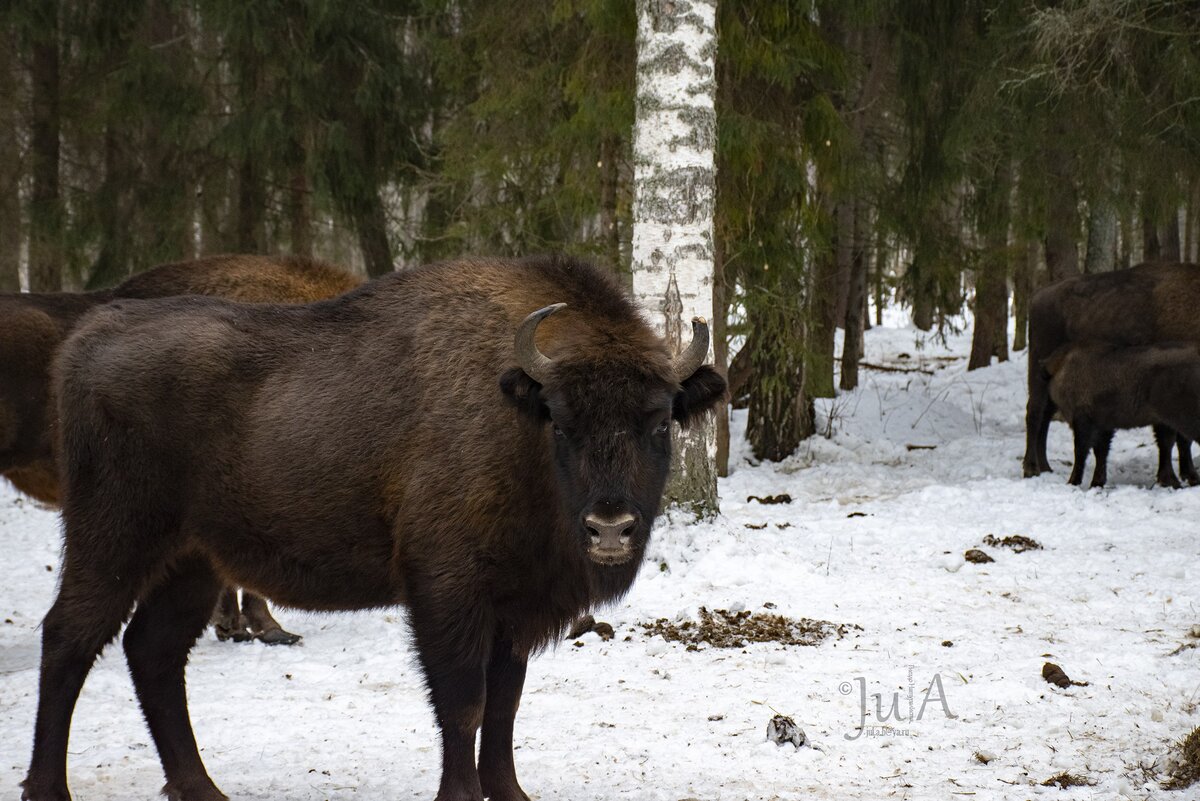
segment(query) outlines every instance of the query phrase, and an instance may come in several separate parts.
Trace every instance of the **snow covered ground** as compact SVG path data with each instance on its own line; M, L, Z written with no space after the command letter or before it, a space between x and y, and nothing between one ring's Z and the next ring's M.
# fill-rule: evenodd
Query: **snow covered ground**
M735 442L735 471L721 486L723 516L709 524L666 523L658 531L642 576L624 603L599 615L618 630L611 643L589 634L534 661L517 725L517 764L524 786L535 799L752 801L782 799L865 799L1186 798L1198 795L1158 789L1172 744L1200 723L1200 649L1175 652L1200 620L1200 490L1154 489L1155 455L1149 431L1117 435L1107 490L1087 491L1067 486L1070 434L1061 422L1051 429L1052 475L1022 481L1024 358L967 374L965 335L939 344L903 326L868 331L867 362L927 372L864 371L862 388L821 405L823 432L784 464L753 465L743 442ZM300 648L219 644L209 633L194 652L189 675L192 714L210 773L233 800L431 799L440 768L436 736L401 613L319 616L282 611L284 625L306 636ZM5 553L0 615L0 797L14 798L27 763L35 704L40 619L52 600L58 555L57 518L0 489L0 543ZM119 647L110 647L88 681L73 724L70 775L76 801L152 799L162 782L157 758L141 720ZM761 611L770 602L780 614L861 626L815 647L754 644L742 649L688 649L645 634L636 624L660 618L695 617L700 606ZM1045 548L1021 553L982 545L995 562L975 565L962 558L988 535L1033 537ZM794 717L813 745L798 750L765 742L767 723L776 712ZM1064 770L1085 776L1096 785L1064 791L1039 785ZM1041 679L1047 660L1088 685L1059 689ZM888 713L895 693L902 720L877 721L874 694ZM789 493L792 503L765 506L746 498ZM863 691L871 711L861 734Z

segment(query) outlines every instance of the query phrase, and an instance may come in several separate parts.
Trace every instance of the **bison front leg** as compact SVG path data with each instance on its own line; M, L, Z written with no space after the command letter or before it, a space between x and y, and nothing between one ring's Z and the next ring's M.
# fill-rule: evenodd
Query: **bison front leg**
M530 801L517 781L513 757L513 733L515 717L520 703L526 672L527 660L514 654L511 641L499 637L493 648L487 671L486 700L479 760L479 772L483 793L492 801Z
M484 801L475 758L476 736L484 718L485 686L485 663L488 651L487 635L491 627L484 627L478 617L450 602L436 603L442 609L429 616L417 608L422 602L414 600L412 610L413 627L419 655L442 738L442 772L436 801Z
M1189 486L1200 486L1200 476L1193 461L1191 451L1191 440L1182 435L1178 435L1177 441L1180 477L1188 482Z
M1023 476L1030 477L1052 471L1047 456L1047 441L1049 428L1054 412L1054 405L1049 396L1049 383L1048 378L1038 364L1042 356L1036 355L1032 345L1029 351L1030 367L1028 377L1028 398L1026 416L1026 450L1023 461Z
M1161 486L1177 489L1181 487L1180 482L1173 469L1172 460L1173 453L1176 442L1176 435L1174 431L1166 426L1155 425L1153 429L1158 451L1158 464L1157 481Z
M1094 441L1095 429L1091 422L1078 416L1072 423L1074 446L1074 462L1071 474L1068 479L1068 483L1075 486L1081 486L1088 455Z
M220 600L213 613L212 624L218 640L223 641L246 642L252 640L253 636L249 630L247 622L241 613L238 600L238 589L234 586L226 586L222 592Z
M1094 435L1093 450L1096 461L1091 484L1092 488L1103 487L1107 482L1107 461L1110 450L1114 432L1110 430L1100 430Z

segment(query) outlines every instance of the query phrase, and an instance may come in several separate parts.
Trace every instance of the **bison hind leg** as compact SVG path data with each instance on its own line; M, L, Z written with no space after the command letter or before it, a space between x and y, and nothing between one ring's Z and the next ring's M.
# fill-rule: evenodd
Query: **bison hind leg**
M225 797L211 781L199 756L187 711L185 668L190 650L207 625L223 586L207 561L198 557L189 557L174 565L140 602L124 636L123 643L130 672L143 713L159 753L167 780L164 794L177 801L225 801Z
M116 636L135 603L137 587L130 574L97 569L97 565L74 555L69 541L57 598L43 621L41 668L33 753L22 796L23 801L70 801L67 785L67 747L72 716L79 694L96 658L107 644ZM114 575L127 579L112 581Z

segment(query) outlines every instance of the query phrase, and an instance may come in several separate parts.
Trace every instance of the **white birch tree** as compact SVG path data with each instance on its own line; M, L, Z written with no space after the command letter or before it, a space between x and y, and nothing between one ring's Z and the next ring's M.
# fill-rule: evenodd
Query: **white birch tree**
M713 318L713 218L715 195L715 110L716 0L638 0L636 116L634 138L634 187L632 261L634 295L651 321L677 351L690 343L692 317ZM715 427L711 422L684 432L676 430L674 463L666 502L692 510L700 518L717 512L715 448Z

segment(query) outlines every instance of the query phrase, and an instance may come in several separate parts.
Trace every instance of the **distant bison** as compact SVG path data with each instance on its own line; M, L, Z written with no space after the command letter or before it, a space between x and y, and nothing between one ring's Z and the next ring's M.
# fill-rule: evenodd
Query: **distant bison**
M0 294L0 474L23 492L44 503L57 506L62 500L53 448L53 407L50 379L51 366L58 349L82 316L92 309L118 298L152 298L186 294L219 295L247 302L308 302L340 294L362 283L358 278L334 267L310 259L239 256L221 256L160 266L135 276L115 288L88 293ZM261 599L248 594L244 599L245 621L241 620L235 590L225 595L216 623L219 636L240 639L252 632L268 641L289 642L297 638L281 629Z
M1200 342L1200 266L1188 264L1148 264L1120 271L1072 277L1040 290L1031 301L1029 332L1027 441L1022 470L1027 477L1050 471L1046 450L1047 433L1055 408L1048 391L1049 377L1044 368L1045 361L1058 349L1071 343L1106 342L1118 346L1145 345L1166 342Z
M1125 347L1102 344L1064 346L1047 360L1044 368L1051 377L1049 392L1052 401L1071 425L1074 436L1075 463L1069 481L1076 485L1081 483L1089 449L1095 452L1096 460L1091 486L1103 486L1107 479L1107 458L1114 430L1154 426L1160 450L1158 481L1167 486L1180 486L1171 466L1171 450L1179 436L1183 470L1190 482L1196 473L1190 462L1190 439L1200 438L1200 352L1194 344L1186 343Z
M91 663L137 604L123 640L131 675L166 775L166 795L182 801L221 801L197 751L186 707L183 666L223 581L237 583L290 606L324 611L405 605L443 742L439 801L527 801L515 773L511 741L529 656L554 640L581 612L624 595L638 572L670 468L672 419L687 426L725 395L725 380L706 362L708 325L696 319L691 343L675 357L613 280L589 265L561 257L519 261L475 260L441 264L388 275L337 299L301 307L249 306L198 298L113 303L94 312L63 350L58 381L66 486L64 564L59 594L43 625L43 660L33 756L23 796L27 801L67 800L66 747L72 710Z

